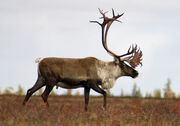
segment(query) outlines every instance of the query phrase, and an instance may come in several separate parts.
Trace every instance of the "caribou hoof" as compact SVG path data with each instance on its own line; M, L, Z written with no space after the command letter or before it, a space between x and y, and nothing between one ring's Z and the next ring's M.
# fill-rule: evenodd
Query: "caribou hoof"
M42 104L42 107L47 108L49 107L49 104L46 102Z
M104 111L106 111L106 107L102 106L101 109Z
M25 106L26 104L26 102L23 102L22 105Z

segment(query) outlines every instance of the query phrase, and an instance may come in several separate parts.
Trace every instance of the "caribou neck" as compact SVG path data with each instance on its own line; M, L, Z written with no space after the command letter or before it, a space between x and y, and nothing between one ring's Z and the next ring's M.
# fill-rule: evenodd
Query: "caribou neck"
M104 78L111 78L116 80L117 79L122 76L122 71L119 65L114 62L116 61L103 62L105 61L100 61L97 68L98 69L98 73L100 74L97 74Z

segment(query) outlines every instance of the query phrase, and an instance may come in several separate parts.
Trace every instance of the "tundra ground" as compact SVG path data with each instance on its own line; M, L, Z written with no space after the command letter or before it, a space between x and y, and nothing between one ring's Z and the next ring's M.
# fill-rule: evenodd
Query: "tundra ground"
M88 112L84 112L84 98L81 96L78 97L74 96L50 96L48 100L49 100L50 107L48 108L43 105L43 102L40 96L32 96L26 105L27 106L22 106L22 102L25 96L0 96L0 126L180 126L180 99L146 99L130 98L108 97L107 100L107 110L103 111L101 107L103 104L103 97L90 97L90 100L88 108Z

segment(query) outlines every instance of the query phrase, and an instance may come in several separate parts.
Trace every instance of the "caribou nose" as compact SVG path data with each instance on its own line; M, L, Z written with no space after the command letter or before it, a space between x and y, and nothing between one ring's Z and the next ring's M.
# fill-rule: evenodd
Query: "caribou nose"
M135 70L133 72L132 78L136 78L137 77L139 73Z

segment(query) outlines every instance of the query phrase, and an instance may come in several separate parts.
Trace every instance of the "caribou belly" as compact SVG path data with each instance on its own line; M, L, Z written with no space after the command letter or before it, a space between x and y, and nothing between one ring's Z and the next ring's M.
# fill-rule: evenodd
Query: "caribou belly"
M83 85L70 85L66 83L60 82L59 82L55 85L58 87L59 87L67 89L72 89L76 88L83 87Z

